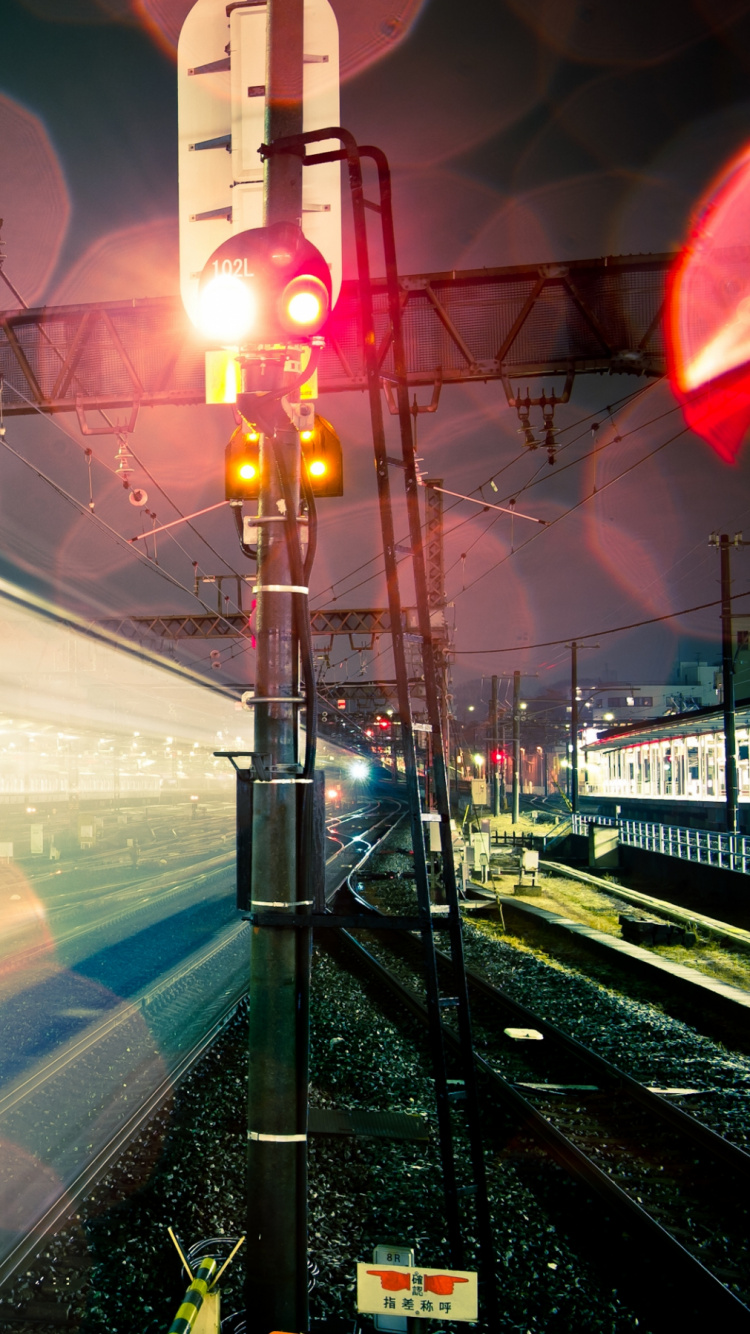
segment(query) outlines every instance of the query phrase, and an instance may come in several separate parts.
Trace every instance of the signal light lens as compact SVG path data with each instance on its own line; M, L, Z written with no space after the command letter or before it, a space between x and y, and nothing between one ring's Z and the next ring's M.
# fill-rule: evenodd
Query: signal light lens
M301 443L307 443L311 442L314 438L314 431L310 430L301 430L300 433L300 439Z
M245 463L240 466L239 471L239 476L245 480L251 480L257 475L257 468L251 463Z
M321 460L314 460L309 465L309 472L312 477L321 477L325 475L326 471L326 464Z
M251 331L255 322L257 311L254 293L247 283L234 274L219 273L205 284L200 294L198 319L201 330L208 337L226 345L233 345L241 342Z
M279 313L282 324L288 331L309 334L317 332L322 326L328 314L330 301L329 295L324 283L313 275L297 275L285 288L279 303Z
M302 291L295 294L288 302L287 308L290 319L295 323L309 325L318 319L321 308L321 302L315 293Z

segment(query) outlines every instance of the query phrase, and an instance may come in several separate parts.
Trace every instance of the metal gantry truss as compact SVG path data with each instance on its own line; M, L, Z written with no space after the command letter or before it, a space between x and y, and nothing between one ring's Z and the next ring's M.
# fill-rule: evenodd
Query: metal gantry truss
M399 278L407 382L411 386L596 372L662 376L666 367L661 325L667 274L675 256L656 254L406 276ZM163 405L191 405L205 402L204 347L176 297L14 310L0 316L0 371L5 385L4 414L77 411L83 420L87 412ZM328 328L318 382L322 393L366 389L367 377L360 328L360 296L357 282L346 281ZM378 364L386 384L394 380L393 337L385 278L372 281Z
M97 626L126 639L141 639L147 634L163 640L252 639L253 631L250 612L229 612L213 614L184 614L124 615L97 620ZM389 609L321 609L310 612L312 635L331 637L345 634L352 642L355 637L372 641L375 637L392 632ZM415 609L403 608L404 633L417 634Z

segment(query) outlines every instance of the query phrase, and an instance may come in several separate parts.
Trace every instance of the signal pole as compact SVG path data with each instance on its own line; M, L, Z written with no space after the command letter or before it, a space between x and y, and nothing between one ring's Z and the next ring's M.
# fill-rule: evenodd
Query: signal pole
M307 1134L310 932L264 925L250 930L249 1044L247 1154L247 1228L245 1308L248 1334L308 1329L307 1268ZM298 434L281 409L275 434L261 433L260 462L256 691L259 701L299 695L299 657L294 625L292 570L285 523L263 521L287 512L278 465L286 471L296 521L299 503L300 449ZM298 736L296 703L259 702L255 709L255 751L267 757L273 782L254 782L251 889L253 909L299 912L297 850ZM303 0L268 0L266 142L302 132ZM285 154L268 157L264 163L264 224L302 222L302 164L300 158Z
M578 810L579 780L579 765L578 738L579 720L578 677L577 669L579 649L599 649L599 644L590 645L582 644L574 641L568 646L571 650L571 709L570 738L571 756L569 768L570 780L569 794L572 814L576 814Z

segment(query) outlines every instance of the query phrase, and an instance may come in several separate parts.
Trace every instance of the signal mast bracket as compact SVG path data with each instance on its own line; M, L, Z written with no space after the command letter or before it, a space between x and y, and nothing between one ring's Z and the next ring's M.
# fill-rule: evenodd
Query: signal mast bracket
M435 377L433 383L433 390L430 404L418 405L415 394L409 411L413 417L425 413L433 413L437 411L443 382L443 369L441 365L435 368ZM398 415L399 408L394 395L392 385L396 379L384 374L381 378L381 385L385 393L389 411L391 415Z
M98 427L91 427L86 420L86 408L84 400L78 395L75 401L75 407L81 433L86 436L115 435L119 436L132 434L135 428L140 408L140 400L133 400L130 415L125 423L117 422Z

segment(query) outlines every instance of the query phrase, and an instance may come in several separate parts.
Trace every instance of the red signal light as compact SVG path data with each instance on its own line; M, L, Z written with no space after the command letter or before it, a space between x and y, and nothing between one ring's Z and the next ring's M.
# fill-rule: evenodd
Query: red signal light
M309 274L304 274L295 277L285 288L279 302L279 313L282 324L290 331L311 334L318 331L327 317L330 306L329 294L323 282L318 278Z
M199 325L208 339L219 345L245 345L249 343L280 342L285 343L317 334L325 323L331 308L331 277L325 258L294 223L276 223L264 228L251 229L237 234L224 242L215 250L204 267L199 284Z

